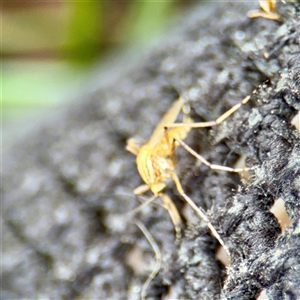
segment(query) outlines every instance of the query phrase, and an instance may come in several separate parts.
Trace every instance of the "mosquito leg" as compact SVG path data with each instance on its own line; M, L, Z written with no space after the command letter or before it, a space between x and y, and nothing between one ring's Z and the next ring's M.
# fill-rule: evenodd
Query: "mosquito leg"
M142 185L141 185L134 189L133 193L136 195L140 195L143 194L149 190L150 190L150 186L148 184L144 184Z
M174 225L176 236L176 241L175 241L177 245L180 244L181 238L181 229L182 221L179 213L171 198L166 194L164 193L160 193L157 195L155 195L143 203L131 212L128 215L128 219L129 218L141 211L143 208L155 200L158 196L162 198L164 204L163 206L168 212ZM150 189L149 185L142 185L138 187L134 190L134 194L138 195L142 194Z
M239 172L248 171L254 168L233 168L220 165L212 164L206 160L203 156L200 155L196 152L189 146L184 142L182 140L176 139L177 142L186 150L200 161L211 169L214 170L218 170L230 172L234 172L239 173Z
M201 122L189 123L178 123L168 124L167 126L168 128L177 127L199 128L202 128L215 126L220 124L236 111L243 105L247 103L251 98L249 95L248 96L244 98L241 102L235 105L228 110L214 121Z
M228 248L227 247L224 243L221 237L212 224L204 211L195 204L191 198L186 195L183 189L179 179L176 173L172 173L172 177L176 185L177 189L179 193L194 210L199 216L207 225L213 235L224 248L226 251L228 255L228 257L230 257L230 253Z
M216 120L216 125L220 124L231 115L241 107L241 106L246 104L251 98L248 94L240 103L239 103L235 105L230 109L223 114L218 118Z
M141 221L136 221L135 224L137 225L144 235L153 249L155 254L156 260L155 268L153 270L143 285L141 291L141 299L144 300L146 299L146 291L148 287L151 282L155 277L159 271L161 267L162 257L160 250L152 235L144 225Z
M140 149L140 141L134 138L131 138L127 140L126 150L130 152L135 155L137 155Z
M129 219L136 215L138 213L145 207L154 201L154 200L158 197L154 195L146 201L141 204L133 210L128 213L125 214L127 220L128 219Z
M166 194L164 193L160 193L159 195L162 199L164 203L165 207L165 208L168 212L170 216L175 229L176 237L175 243L178 245L180 244L181 240L181 236L182 220L178 211L174 203L170 197Z

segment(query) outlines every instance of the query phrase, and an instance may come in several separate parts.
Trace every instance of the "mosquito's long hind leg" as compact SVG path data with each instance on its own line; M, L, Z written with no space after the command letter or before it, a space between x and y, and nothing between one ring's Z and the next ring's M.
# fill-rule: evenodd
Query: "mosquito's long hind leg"
M192 199L186 195L183 189L179 179L176 173L172 173L172 177L176 185L177 189L179 193L194 210L199 216L207 225L213 235L225 249L228 255L229 258L230 256L229 250L223 241L221 237L212 224L204 211L194 203Z

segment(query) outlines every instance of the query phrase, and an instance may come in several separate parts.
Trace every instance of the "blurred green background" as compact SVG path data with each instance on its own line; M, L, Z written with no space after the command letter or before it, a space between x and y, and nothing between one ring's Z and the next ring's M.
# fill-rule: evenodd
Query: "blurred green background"
M2 16L2 46L1 50L2 80L2 127L5 141L6 136L12 139L15 132L25 127L28 120L37 115L45 115L44 111L79 94L85 82L99 62L107 60L113 50L131 47L137 45L147 43L161 34L172 17L181 13L186 7L197 0L132 1L128 0L120 1L40 1L36 0L19 2L11 0L2 2L1 12Z

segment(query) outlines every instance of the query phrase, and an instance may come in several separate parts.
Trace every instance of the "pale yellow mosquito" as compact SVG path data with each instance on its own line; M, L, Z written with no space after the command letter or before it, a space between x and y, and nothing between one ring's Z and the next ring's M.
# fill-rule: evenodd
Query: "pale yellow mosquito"
M259 3L261 9L257 10L252 10L247 13L247 16L251 18L255 18L260 17L273 20L280 21L280 16L277 14L276 9L276 0L260 0Z
M205 212L194 203L191 198L186 195L183 189L175 170L176 164L175 150L180 144L188 151L203 163L212 169L233 172L241 172L246 170L243 168L236 169L218 165L211 164L201 156L195 152L187 145L182 141L186 139L191 128L200 128L216 126L220 124L243 105L250 101L250 96L246 96L242 101L231 108L214 121L202 122L194 123L190 117L184 114L183 123L174 123L181 111L187 111L187 101L182 97L175 101L155 129L152 135L147 143L140 147L134 138L129 139L127 144L126 149L137 156L136 160L138 171L145 183L134 190L134 194L139 195L151 190L155 197L161 197L165 207L169 213L175 228L177 237L180 237L182 220L179 213L171 198L164 192L167 185L166 180L172 178L179 193L203 220L204 220L214 236L229 254L228 250L218 233L211 223Z

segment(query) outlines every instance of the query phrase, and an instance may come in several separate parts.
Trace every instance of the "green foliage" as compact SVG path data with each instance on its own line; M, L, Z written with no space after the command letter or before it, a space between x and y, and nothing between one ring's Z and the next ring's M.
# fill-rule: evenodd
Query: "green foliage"
M167 1L132 1L130 7L130 8L125 20L125 28L121 32L126 39L128 43L144 42L160 33L163 29L167 21L172 14L174 7L174 2L176 2L172 0Z
M66 58L73 60L76 63L89 63L96 58L103 38L102 33L103 21L102 14L104 13L101 2L97 1L91 1L85 2L77 1L73 1L68 4L69 15L67 29L67 35L65 40L67 52Z
M87 77L96 60L105 59L107 52L117 46L144 43L158 35L164 28L179 3L173 0L165 1L150 1L71 1L50 5L29 5L25 8L17 5L3 10L2 67L2 103L4 120L8 122L20 117L23 111L25 115L29 109L34 110L38 107L44 108L58 103L73 96L72 92L80 85L80 81Z

